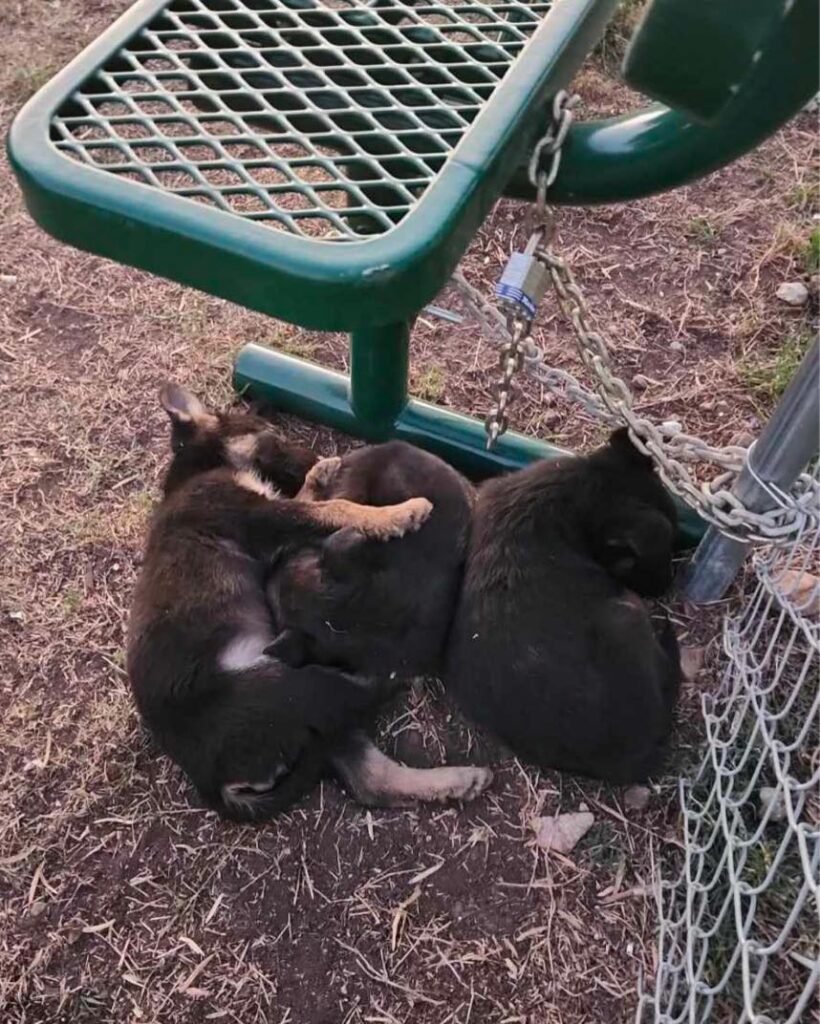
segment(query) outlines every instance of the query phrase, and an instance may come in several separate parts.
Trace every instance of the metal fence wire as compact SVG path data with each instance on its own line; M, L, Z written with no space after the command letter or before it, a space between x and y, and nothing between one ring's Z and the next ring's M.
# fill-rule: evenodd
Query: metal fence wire
M689 777L679 782L685 844L679 873L661 881L659 896L660 936L658 966L652 988L642 993L637 1019L642 1023L709 1022L713 1024L788 1024L809 1019L817 1010L820 895L820 685L820 523L815 515L788 547L761 548L753 558L750 588L724 620L723 641L726 663L718 692L702 697L702 712L706 743L700 763Z

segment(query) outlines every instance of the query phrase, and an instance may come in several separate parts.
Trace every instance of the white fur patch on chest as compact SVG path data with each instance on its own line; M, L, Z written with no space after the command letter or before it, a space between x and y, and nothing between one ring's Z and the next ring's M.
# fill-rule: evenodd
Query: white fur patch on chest
M232 466L237 469L242 469L250 464L255 454L259 435L250 433L231 438L227 441L225 447L228 458Z
M240 672L264 663L270 659L264 654L264 650L272 641L272 637L268 634L252 633L242 633L233 638L222 650L219 656L219 665L222 670L228 672Z
M272 485L265 481L255 472L251 470L241 470L234 473L234 479L238 486L257 494L268 500L272 501L279 497L279 493Z

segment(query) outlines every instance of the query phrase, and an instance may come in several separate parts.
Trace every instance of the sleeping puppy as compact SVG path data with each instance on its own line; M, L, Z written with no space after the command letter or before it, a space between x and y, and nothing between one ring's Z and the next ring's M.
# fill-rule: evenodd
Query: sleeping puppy
M383 679L387 689L414 676L439 672L461 578L474 493L470 484L442 460L400 441L351 451L343 457L324 460L311 469L299 500L347 499L378 507L390 506L416 494L432 500L434 510L422 531L391 545L378 544L355 528L345 529L278 562L267 589L280 634L269 650L292 664L318 663ZM404 805L418 800L465 799L479 794L493 777L487 768L449 767L417 769L398 764L379 751L362 730L348 738L343 755L333 761L338 776L359 802L380 806Z
M266 818L290 805L318 781L336 744L340 744L338 759L362 760L350 731L369 718L383 696L378 681L315 665L293 669L264 653L275 635L266 599L265 581L275 560L350 527L380 543L418 529L431 512L430 502L421 497L375 509L346 500L302 501L282 498L268 480L293 493L315 459L310 453L283 445L264 420L242 415L215 415L185 390L167 384L160 399L172 422L173 460L165 480L164 497L154 517L132 607L127 648L127 667L138 710L163 749L185 770L207 804L229 818L248 820Z
M537 765L624 783L645 779L661 762L680 682L680 663L675 635L668 621L657 636L648 612L638 596L657 597L672 583L671 555L676 529L675 507L654 472L650 459L637 452L625 430L618 430L606 446L587 457L540 463L483 485L476 504L463 586L448 647L445 686L466 713L503 739L516 755Z
M299 496L306 501L342 498L375 507L392 505L418 495L428 498L435 508L423 531L392 546L377 543L355 528L345 529L277 564L268 591L275 618L283 632L273 647L292 664L313 661L357 672L404 678L438 672L462 574L474 492L470 484L448 465L435 456L403 442L395 441L348 452L343 458L328 458L314 468Z

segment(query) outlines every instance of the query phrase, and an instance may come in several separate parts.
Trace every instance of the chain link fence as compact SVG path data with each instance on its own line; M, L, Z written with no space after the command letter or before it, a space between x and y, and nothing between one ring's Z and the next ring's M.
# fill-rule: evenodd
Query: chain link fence
M658 1024L708 1022L715 1024L794 1024L817 1014L820 894L820 588L820 526L816 516L787 547L767 547L756 552L743 597L724 620L723 645L726 662L718 692L702 697L702 714L706 742L701 761L689 778L680 780L684 851L678 875L666 864L659 894L660 934L656 979L642 993L637 1021Z

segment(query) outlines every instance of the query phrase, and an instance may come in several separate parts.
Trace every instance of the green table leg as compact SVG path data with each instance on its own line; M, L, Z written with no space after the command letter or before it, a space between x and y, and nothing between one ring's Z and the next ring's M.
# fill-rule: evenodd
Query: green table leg
M407 387L409 368L409 349L410 327L409 323L399 323L364 329L353 334L350 343L351 370L350 387L350 405L355 416L369 436L375 438L386 438L391 435L393 426L407 403Z
M359 378L353 385L347 376L255 344L246 345L240 350L235 364L234 383L237 391L268 402L280 409L369 441L382 441L391 437L401 439L437 454L474 480L521 468L539 459L555 459L572 453L510 430L500 437L493 451L487 452L484 426L479 420L412 398L399 401L399 395L406 396L406 377L401 386L389 377L401 363L399 338L395 336L387 345L393 347L392 357L383 368L388 379L370 378L374 394L361 395L363 406L359 405ZM706 523L692 510L678 501L681 547L692 547L704 535ZM383 356L376 356L366 370L375 372ZM392 423L387 423L387 411L391 407L399 409ZM355 353L351 361L354 369L358 366ZM351 391L355 394L356 410L351 400Z

